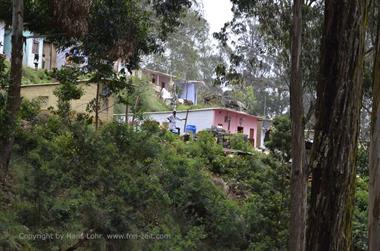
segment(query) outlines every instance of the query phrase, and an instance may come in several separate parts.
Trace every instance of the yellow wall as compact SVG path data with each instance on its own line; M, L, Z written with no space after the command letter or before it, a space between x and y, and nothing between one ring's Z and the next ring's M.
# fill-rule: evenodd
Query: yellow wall
M57 103L58 99L53 93L55 89L59 86L59 83L52 83L50 84L24 85L21 88L21 96L25 98L30 100L38 98L44 103L41 106L42 110L47 110L50 106L57 110ZM87 104L93 100L96 96L97 84L86 84L84 83L80 85L84 92L83 96L78 100L71 100L71 109L78 113L86 113ZM110 96L107 100L101 102L99 117L100 121L105 122L112 121L113 117L113 113L114 97ZM99 90L102 90L101 85Z

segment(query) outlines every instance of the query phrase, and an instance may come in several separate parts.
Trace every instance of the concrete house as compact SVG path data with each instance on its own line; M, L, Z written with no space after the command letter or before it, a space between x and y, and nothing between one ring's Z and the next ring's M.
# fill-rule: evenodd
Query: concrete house
M153 85L155 91L159 93L164 89L168 90L168 91L172 89L174 85L173 78L174 80L174 76L169 74L156 71L148 69L142 69L134 73L139 77L145 77L149 79Z
M42 69L43 45L43 38L40 38L34 37L33 33L24 30L23 35L26 38L24 43L23 50L23 64L27 66L32 68L36 68L36 64L38 69ZM5 30L4 39L4 53L9 60L11 58L12 48L11 41L12 31L8 29Z
M135 76L139 78L144 78L148 79L151 83L156 94L160 96L165 100L166 99L171 99L172 97L171 91L172 92L173 91L174 83L175 76L170 74L165 73L149 69L143 68L144 69L135 70L132 72L132 76ZM123 70L129 77L130 75L124 64L121 60L117 60L114 64L114 69L116 72L120 72Z
M241 133L247 135L249 141L257 148L263 148L263 138L266 132L262 132L263 128L263 119L257 116L251 115L247 113L221 107L197 109L186 111L177 111L177 117L182 118L186 118L187 113L187 125L191 125L195 126L197 132L215 127L223 128L230 133ZM154 120L160 123L160 125L164 125L168 122L167 117L172 114L172 111L164 111L160 112L150 112L144 113L147 119ZM181 135L183 134L185 128L184 121L178 121L176 126L180 128ZM125 122L125 116L122 114L118 115L115 115L115 119L121 122Z
M55 83L44 84L24 85L21 86L21 96L29 100L38 99L40 102L42 111L46 111L51 107L56 109L57 107L58 98L54 94L54 90L61 84L57 82ZM79 86L84 90L84 95L80 99L71 101L71 107L74 112L79 113L87 113L86 109L88 104L96 97L97 85L93 83L84 82ZM100 105L99 117L100 121L104 123L112 121L113 117L113 112L114 98L113 96L105 98L101 98ZM101 94L104 93L102 86L100 86Z
M23 65L33 68L50 70L56 68L57 52L55 46L51 43L41 37L35 37L32 33L28 31L24 31L24 37L26 38L23 48L24 52L23 59ZM11 57L12 49L11 42L11 38L12 34L10 30L4 30L4 47L3 52L9 60ZM1 37L1 30L0 35Z
M28 67L40 69L51 70L57 67L57 50L53 43L50 42L43 37L38 36L33 33L29 31L24 31L23 34L25 40L23 48L23 64ZM11 41L12 31L5 24L4 22L0 20L0 54L5 54L8 59L11 59L12 47Z

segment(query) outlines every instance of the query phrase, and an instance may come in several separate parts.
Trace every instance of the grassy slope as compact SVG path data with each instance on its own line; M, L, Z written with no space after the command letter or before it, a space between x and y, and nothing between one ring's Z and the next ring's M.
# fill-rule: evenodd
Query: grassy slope
M23 73L22 84L25 85L38 84L47 83L55 81L56 80L52 79L47 72L48 71L42 70L36 70L32 68L25 66L23 66ZM10 67L10 62L6 60L6 64L9 69Z
M26 85L35 84L48 83L53 81L55 80L51 78L46 71L42 70L36 70L29 67L24 67L23 70L23 75L22 84Z

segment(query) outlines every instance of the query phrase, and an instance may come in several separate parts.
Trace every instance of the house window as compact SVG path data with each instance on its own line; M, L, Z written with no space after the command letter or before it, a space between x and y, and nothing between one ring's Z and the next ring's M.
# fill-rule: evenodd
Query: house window
M161 84L161 88L165 88L166 85L165 82L162 82Z
M224 123L225 121L227 123L229 120L229 118L227 114L224 119Z
M244 132L244 128L239 126L238 128L237 126L237 132L239 133L243 133Z

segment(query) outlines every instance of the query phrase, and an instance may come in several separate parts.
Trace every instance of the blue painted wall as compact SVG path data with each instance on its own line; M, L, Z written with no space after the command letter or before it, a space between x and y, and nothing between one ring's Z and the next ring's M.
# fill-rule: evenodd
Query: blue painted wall
M183 88L182 92L179 98L186 99L186 100L190 100L194 103L192 104L197 104L197 83L192 82L182 83Z
M35 67L34 62L34 54L32 53L33 39L34 38L28 38L24 44L23 47L24 52L23 59L23 64L30 67L34 68ZM12 34L10 30L6 30L5 32L4 39L4 53L9 60L11 57L12 46L11 45L11 38ZM39 49L38 53L39 55L38 68L42 68L42 64L43 46L44 39L43 38L39 38ZM29 31L24 31L23 34L25 37L29 37L33 35L33 33Z

